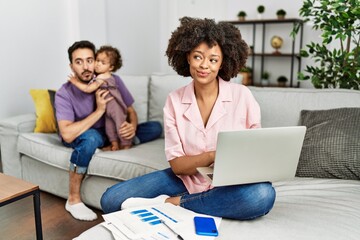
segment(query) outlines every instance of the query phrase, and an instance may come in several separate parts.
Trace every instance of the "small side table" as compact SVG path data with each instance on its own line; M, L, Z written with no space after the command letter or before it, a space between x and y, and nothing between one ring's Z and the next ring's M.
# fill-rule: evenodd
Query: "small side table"
M43 240L42 231L41 215L40 206L40 191L39 186L33 184L17 178L0 173L0 207L11 203L26 197L33 195L35 222L37 240Z

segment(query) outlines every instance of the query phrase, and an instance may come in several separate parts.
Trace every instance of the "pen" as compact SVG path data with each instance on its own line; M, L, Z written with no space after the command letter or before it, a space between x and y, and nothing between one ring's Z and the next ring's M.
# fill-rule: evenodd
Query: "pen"
M167 224L166 223L164 220L161 220L161 224L162 223L172 232L176 235L179 240L185 240L181 237L182 236L177 233Z

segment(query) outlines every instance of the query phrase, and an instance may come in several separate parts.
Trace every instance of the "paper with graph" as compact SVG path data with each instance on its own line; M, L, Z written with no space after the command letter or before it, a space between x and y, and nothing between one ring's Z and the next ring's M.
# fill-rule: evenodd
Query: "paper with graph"
M111 231L116 240L178 240L177 235L173 234L175 232L184 239L205 239L210 240L215 238L213 237L207 237L196 235L193 219L196 216L209 216L207 215L199 214L169 203L162 204L148 207L142 207L123 210L108 214L102 215L105 221L103 224L107 229ZM218 229L222 218L213 217ZM161 222L164 221L174 232L173 232Z

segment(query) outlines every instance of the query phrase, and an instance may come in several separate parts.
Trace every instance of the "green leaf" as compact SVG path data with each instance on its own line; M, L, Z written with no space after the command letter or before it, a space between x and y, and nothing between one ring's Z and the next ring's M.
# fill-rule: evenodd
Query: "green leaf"
M304 68L307 74L301 73L298 74L299 79L309 78L316 88L324 88L335 87L356 89L360 89L360 25L359 21L360 17L360 0L304 0L303 5L299 10L300 14L304 19L311 20L313 24L312 29L320 31L321 40L322 44L312 42L306 43L306 47L300 51L300 57L310 57L314 62ZM349 52L346 52L348 39L351 39L351 44ZM340 43L341 43L344 49L341 48Z
M304 58L309 57L309 55L307 51L305 50L301 50L300 52L300 56L302 57L306 57Z

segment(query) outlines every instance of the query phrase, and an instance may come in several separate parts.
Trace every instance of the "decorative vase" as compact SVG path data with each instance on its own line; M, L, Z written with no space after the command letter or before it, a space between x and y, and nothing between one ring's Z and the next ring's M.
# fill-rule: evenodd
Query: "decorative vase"
M268 86L269 84L269 80L267 79L261 79L261 85L264 86Z
M247 86L252 84L252 80L251 73L249 72L240 72L239 75L241 79L241 82L242 84Z
M272 53L275 55L279 55L282 53L279 50L281 47L283 43L283 39L279 36L276 36L276 35L271 38L271 46L276 50Z
M286 87L286 82L280 81L278 81L278 87Z

